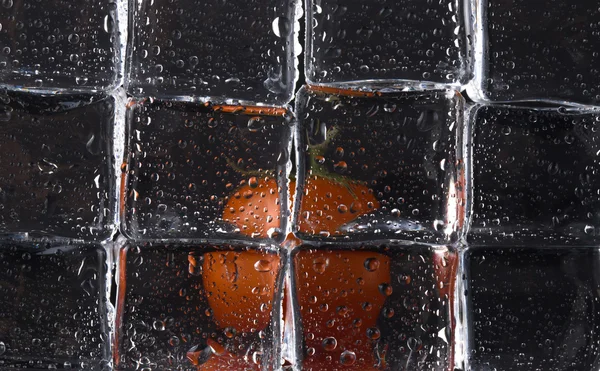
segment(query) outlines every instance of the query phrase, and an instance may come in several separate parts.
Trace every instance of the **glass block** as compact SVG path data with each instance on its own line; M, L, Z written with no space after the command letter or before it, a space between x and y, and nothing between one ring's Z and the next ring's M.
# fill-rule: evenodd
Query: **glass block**
M600 9L595 1L572 1L552 0L537 2L522 0L487 0L477 7L475 54L476 61L475 77L468 96L480 101L506 102L511 101L545 101L572 104L576 103L598 105L600 101L600 70L597 66L600 62L598 51L600 47L599 29Z
M501 243L505 240L559 245L566 244L587 244L597 240L596 234L600 232L600 199L597 194L600 187L600 165L598 159L600 148L600 114L576 110L503 106L475 106L470 112L473 129L473 210L469 241L476 243Z
M132 36L128 59L129 77L128 85L130 93L139 96L176 97L181 96L204 97L214 102L239 101L278 105L285 104L291 100L297 72L296 47L297 18L302 14L297 0L239 1L229 2L221 0L156 0L152 1L134 0L131 4L130 18L134 31Z
M115 114L119 100L117 96L45 96L21 93L11 93L0 97L0 233L29 233L33 235L52 235L65 237L100 240L108 238L115 229L116 182L112 150L116 121Z
M111 284L107 276L107 255L102 245L64 244L41 242L18 242L6 240L0 243L0 369L41 369L108 370L111 359L110 348L110 329L108 319L109 304L107 296Z
M352 370L361 371L390 370L445 370L454 369L454 291L456 271L458 261L456 251L451 248L420 245L402 245L392 242L370 242L365 245L305 245L293 253L293 273L299 321L298 332L302 365L300 369L306 371Z
M462 137L463 98L456 92L434 92L382 94L361 93L319 88L304 88L299 92L296 102L300 133L298 137L299 158L298 177L297 191L301 198L295 208L295 229L303 239L338 239L351 240L380 238L411 239L422 242L440 243L457 240L462 230L466 195Z
M85 91L94 91L109 90L121 84L122 74L121 51L121 23L125 23L125 0L102 0L90 1L54 0L50 3L42 0L14 1L6 0L0 4L0 17L2 25L0 32L0 85L13 89L34 90L53 92L70 90Z
M359 85L385 83L393 85L412 85L429 88L433 85L459 86L468 82L470 78L470 44L467 38L471 28L467 25L468 8L461 1L453 0L425 1L419 0L407 0L399 2L352 0L341 3L334 0L307 0L307 12L306 63L306 79L314 84Z
M280 302L282 277L280 270L284 262L276 250L265 247L218 244L175 245L171 244L147 243L139 245L131 244L120 251L119 288L117 303L117 341L115 361L116 370L158 369L189 370L197 371L278 369L280 363L279 350Z
M130 105L128 112L129 138L129 151L123 220L125 233L134 239L153 238L188 238L214 236L221 237L234 235L243 238L280 238L286 228L287 208L287 172L291 138L291 114L287 109L243 106L214 106L203 104L149 100L142 100Z
M471 370L594 370L598 368L600 317L598 313L600 283L598 273L599 253L597 248L555 248L515 247L506 245L502 248L472 248L467 253L468 286L466 292L470 349L468 353Z

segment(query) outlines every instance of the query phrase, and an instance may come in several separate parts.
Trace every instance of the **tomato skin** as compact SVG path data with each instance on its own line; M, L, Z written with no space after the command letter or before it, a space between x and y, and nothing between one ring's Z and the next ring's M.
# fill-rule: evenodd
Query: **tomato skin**
M234 336L247 336L256 337L259 332L267 328L273 320L273 302L281 264L279 255L270 253L251 250L249 251L216 251L203 254L201 258L192 255L188 257L190 271L197 271L200 266L202 270L202 284L211 311L210 315L221 331L227 332ZM188 358L196 367L198 371L221 370L258 370L259 366L243 355L230 353L212 339L208 339L214 349L220 349L217 353L212 354L203 364L198 361L198 354L188 353Z
M228 199L224 209L222 219L236 226L241 234L246 236L267 238L270 232L280 228L281 224L281 209L277 181L272 178L261 178L251 177L249 181L234 191Z
M375 346L377 342L377 321L387 297L381 288L391 284L389 256L374 252L366 251L332 250L316 250L304 249L295 254L294 261L297 300L300 307L303 338L306 352L303 362L303 370L326 371L339 369L361 371L382 370L385 366L381 352L379 358L375 353ZM352 351L357 358L353 364L344 364L340 361L345 351ZM335 340L335 348L330 344Z
M384 354L375 355L376 339L368 339L367 329L376 328L378 317L386 298L380 291L380 284L390 284L390 258L382 254L366 251L318 251L300 250L295 256L297 301L300 306L300 312L306 349L315 349L315 354L304 356L303 370L325 371L343 368L350 371L373 371L385 368ZM341 227L359 217L377 209L381 206L373 193L365 184L350 180L330 178L312 175L305 180L297 218L296 229L299 235L339 236ZM279 216L279 206L276 180L258 181L258 185L253 190L247 184L240 187L228 200L222 218L235 225L243 235L266 237L269 229L279 227L279 220L273 219L273 209ZM244 329L243 319L234 313L227 312L228 308L235 308L237 304L225 301L216 295L209 303L214 313L219 313L220 319L215 314L215 322L221 327L232 324ZM282 245L290 250L301 245L301 240L291 233ZM341 365L342 354L347 350L353 352L357 360L352 364ZM317 272L312 268L314 259L325 259L328 263L324 272ZM213 257L214 261L222 260L220 274L225 277L229 274L226 261L235 258L227 255L226 259ZM337 342L336 348L330 351L323 350L324 339L334 337ZM289 183L290 206L295 200L296 182L292 179ZM369 258L377 262L377 269L369 270L364 266ZM289 322L285 312L289 307L283 304L285 326L296 325ZM328 297L322 297L322 301L312 302L312 297L322 296L324 292L330 292ZM260 207L255 201L256 189L261 189ZM212 277L208 282L225 283L227 279ZM324 314L319 306L324 303L330 308ZM284 298L288 298L291 289L286 286ZM334 327L327 326L330 320L337 322ZM306 287L298 287L302 283L309 283ZM214 367L223 367L214 362ZM248 198L246 192L253 192ZM356 283L359 278L363 284ZM369 298L368 305L364 298ZM355 321L360 318L360 325Z
M264 329L270 324L272 315L272 303L275 292L280 265L280 259L279 255L256 251L245 251L239 252L233 251L204 253L202 265L202 273L203 285L214 322L222 329L230 328L239 333L257 332Z
M340 181L335 179L318 176L311 176L306 179L297 222L299 233L304 234L331 236L341 235L340 227L363 215L378 209L380 205L373 193L366 185L352 181Z
M306 179L297 220L297 229L300 234L323 235L341 235L339 228L360 216L375 210L381 206L372 191L362 183L319 176L311 176ZM265 179L251 178L248 182L237 189L228 199L223 212L223 220L236 226L241 234L247 236L265 238L269 237L269 233L280 228L281 224L281 209L278 186L276 180L271 178ZM296 182L292 179L289 183L289 197L291 206L296 190Z

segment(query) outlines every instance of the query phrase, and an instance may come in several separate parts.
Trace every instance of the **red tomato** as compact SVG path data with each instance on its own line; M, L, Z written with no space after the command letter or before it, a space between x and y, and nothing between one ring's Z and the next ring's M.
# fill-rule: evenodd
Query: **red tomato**
M201 263L203 285L214 322L223 331L233 336L256 336L262 330L268 327L272 320L273 301L276 283L280 267L280 259L278 255L255 251L219 251L204 254L202 263L196 256L188 256L190 270L196 270ZM187 357L196 366L198 371L227 370L259 370L261 361L252 359L252 355L248 356L230 353L222 346L213 339L208 339L207 343L213 349L209 359L201 363L200 358L201 350L188 352Z
M380 334L377 328L377 320L389 292L391 278L389 257L375 252L361 251L302 250L295 257L295 275L297 300L300 306L303 336L307 352L303 364L303 370L323 371L340 369L361 371L378 370L384 367L384 360L379 360L373 347Z
M359 217L376 209L380 206L372 191L362 183L350 181L339 181L334 179L317 176L313 176L306 179L298 220L298 228L301 233L312 234L340 235L339 227ZM254 237L267 237L270 232L280 227L280 204L277 184L274 179L266 179L250 178L249 182L239 188L228 199L223 214L223 220L234 224L242 234ZM296 182L292 180L289 185L290 193L290 200L292 200L295 192Z
M223 212L223 220L234 224L242 234L254 237L267 237L269 232L280 227L280 203L277 183L275 179L269 178L261 178L251 177L247 183L240 187L229 197Z
M306 179L298 220L298 232L316 235L340 235L340 227L362 215L372 212L380 206L372 191L364 184L351 181L344 182L319 176L312 176Z

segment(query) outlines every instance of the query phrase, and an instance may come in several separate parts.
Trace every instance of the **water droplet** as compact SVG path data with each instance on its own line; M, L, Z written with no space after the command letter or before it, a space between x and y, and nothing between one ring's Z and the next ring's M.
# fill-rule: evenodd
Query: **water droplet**
M291 28L291 23L289 19L285 17L278 17L273 20L272 27L273 31L277 37L284 38L290 35L292 27Z
M324 339L322 343L323 348L327 351L332 351L336 349L337 345L337 340L333 337L328 337Z
M342 306L337 307L336 310L338 315L343 317L349 313L349 310L347 306L342 305Z
M394 316L395 312L393 308L384 308L383 313L386 318L392 318Z
M344 214L348 212L348 207L346 205L342 204L340 204L337 209L339 213Z
M376 340L380 338L381 334L380 330L376 327L370 327L372 328L368 328L366 332L368 338L374 340Z
M326 270L329 265L329 259L325 257L318 257L313 260L313 270L318 273L323 274Z
M344 161L340 161L335 164L334 165L334 170L338 173L342 174L346 172L348 167L346 162Z
M272 268L271 263L269 260L259 260L254 264L254 268L259 272L267 272L271 271Z
M392 286L386 283L383 283L378 286L379 287L379 291L385 296L389 296L393 293L393 289Z
M176 336L172 336L169 340L169 345L173 347L178 346L180 343L180 339Z
M234 329L236 328L228 327L224 329L224 333L226 337L230 339L234 337L236 335L237 331Z
M353 351L346 350L340 354L340 363L345 366L353 365L356 361L356 355Z
M70 34L68 37L68 41L72 44L77 44L79 42L80 38L78 34L74 33L75 34Z
M378 259L376 258L367 258L364 262L364 266L368 271L372 272L376 271L379 267L380 263Z
M106 33L112 34L115 24L113 17L109 14L110 15L106 15L104 19L104 29Z
M76 84L82 86L87 84L88 82L88 78L83 76L79 76L81 77L76 77L75 82L76 80Z
M155 320L153 324L153 328L158 331L164 331L166 327L165 324L165 322L160 320Z

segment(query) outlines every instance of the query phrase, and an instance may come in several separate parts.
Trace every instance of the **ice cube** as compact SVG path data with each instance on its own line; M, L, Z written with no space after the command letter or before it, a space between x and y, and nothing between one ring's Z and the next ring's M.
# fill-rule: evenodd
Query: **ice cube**
M215 102L240 101L278 105L285 104L291 100L296 76L296 44L297 18L300 14L297 0L269 1L180 0L174 3L170 0L141 1L135 0L132 4L133 33L128 58L129 78L128 85L130 93L139 96L173 97L178 96L203 97Z
M111 361L109 313L111 305L106 297L110 287L107 253L103 246L73 243L29 242L17 242L4 240L0 245L0 369L43 369L106 370Z
M600 58L597 51L600 47L600 38L598 38L598 22L600 22L600 9L595 1L566 2L559 0L551 0L540 2L534 2L523 0L488 0L483 5L473 6L477 10L475 26L476 31L475 54L476 60L475 77L469 91L469 96L480 101L506 102L513 101L546 101L558 103L599 105L600 101L600 70L597 66L600 62Z
M54 0L50 3L37 0L26 0L22 1L6 0L0 4L0 17L2 25L0 29L0 85L13 89L51 91L108 91L121 84L122 78L121 48L124 36L121 30L122 23L126 23L125 0L104 0L77 2L70 0Z
M372 371L384 369L454 369L454 294L458 261L457 250L443 246L405 245L390 241L370 241L362 245L354 243L307 245L301 247L293 253L294 280L297 310L299 314L298 330L300 347L299 352L303 370L318 370L343 369Z
M205 370L227 369L236 370L257 370L270 367L276 370L280 362L278 355L279 343L281 280L280 271L284 263L276 248L254 245L204 244L175 244L146 243L127 245L121 252L119 266L120 278L118 298L117 327L116 370L175 368Z
M108 238L115 229L116 184L113 152L113 136L115 128L117 107L120 102L118 96L90 95L68 96L43 96L35 94L10 93L1 97L0 116L0 233L25 233L100 240Z
M126 199L123 211L124 233L135 239L157 238L232 237L272 239L282 238L287 224L287 176L291 143L291 113L288 109L247 106L225 106L153 100L141 100L131 106L128 112L129 134L127 177L125 195Z
M581 244L593 244L600 229L600 200L598 193L600 182L598 155L600 151L600 138L598 131L600 117L598 113L577 110L549 108L492 106L476 106L470 110L470 124L473 129L473 208L472 221L468 240L473 243L537 242L546 245Z
M304 238L357 240L389 238L443 243L457 240L464 227L466 197L464 150L462 140L462 119L463 99L459 93L451 91L384 93L362 93L354 91L338 91L319 88L303 88L298 94L296 109L299 122L298 149L298 195L295 207L295 230Z
M563 248L505 245L501 247L474 247L466 253L468 283L466 290L469 347L468 354L470 366L466 369L539 370L594 370L597 366L600 320L597 309L600 299L598 293L599 282L598 269L599 255L596 247L577 248L573 247Z
M467 37L470 32L468 7L455 0L424 1L420 0L407 0L399 2L352 0L341 3L334 0L311 0L306 2L307 11L306 64L306 79L312 83L345 86L357 86L371 90L374 85L381 84L422 88L431 88L436 85L459 86L467 83L471 77L470 46Z

